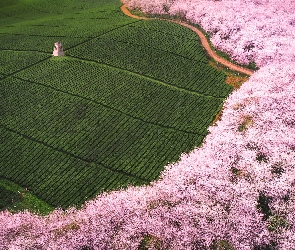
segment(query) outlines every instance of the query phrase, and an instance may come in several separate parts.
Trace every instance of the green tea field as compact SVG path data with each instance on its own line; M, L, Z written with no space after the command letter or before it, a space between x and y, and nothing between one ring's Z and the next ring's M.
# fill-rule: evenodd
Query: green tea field
M225 83L226 76L224 72L211 66L197 36L193 31L174 23L156 20L138 20L125 16L120 9L121 4L119 0L3 0L0 3L0 197L9 194L13 197L13 192L6 189L1 180L7 180L28 189L31 193L50 206L66 208L73 205L80 206L85 201L104 191L115 190L132 185L145 185L158 178L165 165L177 161L183 152L187 152L200 145L207 134L207 129L221 109L225 99L234 88ZM54 43L60 41L64 47L65 57L52 57ZM5 198L2 202L11 202Z

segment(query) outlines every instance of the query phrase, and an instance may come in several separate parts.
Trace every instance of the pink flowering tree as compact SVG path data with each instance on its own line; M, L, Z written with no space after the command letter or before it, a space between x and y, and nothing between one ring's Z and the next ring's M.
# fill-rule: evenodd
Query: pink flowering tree
M294 249L294 193L295 121L293 117L295 89L295 64L273 64L262 68L252 76L250 80L228 98L222 118L216 125L209 128L210 132L201 148L196 149L188 155L183 155L178 163L167 166L160 179L148 186L138 187L130 187L126 190L118 191L100 195L95 199L86 203L81 210L71 209L67 211L57 210L44 218L27 212L12 214L6 211L0 213L0 241L3 249L24 249L28 247L39 249L136 249L140 246L155 249L208 249L212 247L223 246L229 249L257 249L272 245L280 249Z
M172 15L184 15L189 22L200 24L205 30L211 34L211 40L214 46L230 54L233 60L243 64L247 64L253 61L260 67L272 62L295 62L295 43L293 42L295 38L295 4L294 0L288 0L284 1L278 0L223 0L219 1L209 0L156 0L152 1L148 0L123 0L129 8L138 8L147 13L162 14L167 12Z
M212 33L212 41L230 54L234 58L242 61L253 60L261 67L239 90L232 93L225 103L222 118L217 124L209 128L209 133L202 146L181 157L180 161L166 167L159 180L142 187L130 187L124 190L105 193L88 202L79 210L73 208L66 211L57 209L47 216L37 216L26 211L15 214L5 211L0 213L0 249L166 249L295 249L295 167L295 120L294 116L295 102L295 66L292 47L292 24L294 9L289 9L276 0L236 1L162 1L126 0L130 7L139 8L157 12L163 11L163 3L169 4L171 15L182 9L189 20L198 22L208 31ZM272 46L275 42L282 45ZM279 19L275 13L281 13Z

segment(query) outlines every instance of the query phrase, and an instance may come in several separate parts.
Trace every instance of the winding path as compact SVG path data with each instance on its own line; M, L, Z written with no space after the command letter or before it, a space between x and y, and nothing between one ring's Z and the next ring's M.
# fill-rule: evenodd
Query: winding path
M202 44L204 48L210 56L211 57L216 61L232 70L251 76L251 75L255 72L251 70L234 64L219 56L212 50L206 38L202 32L200 30L193 26L183 22L170 20L162 19L159 20L164 20L179 24L192 30L198 35ZM126 5L125 4L121 6L121 8L122 12L126 15L133 18L145 20L153 19L154 18L150 18L142 17L134 15L128 10Z

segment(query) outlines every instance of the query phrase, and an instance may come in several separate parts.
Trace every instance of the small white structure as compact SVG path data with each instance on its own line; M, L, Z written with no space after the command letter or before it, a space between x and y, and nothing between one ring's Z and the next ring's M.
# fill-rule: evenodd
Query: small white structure
M63 45L59 42L56 42L54 47L53 56L64 56L64 52L62 46Z

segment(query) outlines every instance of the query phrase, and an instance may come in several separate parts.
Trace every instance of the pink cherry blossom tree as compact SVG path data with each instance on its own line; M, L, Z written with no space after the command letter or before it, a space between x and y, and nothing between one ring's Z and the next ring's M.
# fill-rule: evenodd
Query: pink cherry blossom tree
M126 0L127 6L157 13L168 11L172 14L182 11L190 21L199 23L209 32L213 43L229 53L235 59L245 62L253 60L261 67L239 90L232 93L225 102L222 119L209 129L209 133L202 146L187 154L183 154L180 161L166 167L159 180L143 187L130 187L124 190L105 193L88 202L79 210L72 208L66 211L57 209L47 216L37 216L26 211L15 214L6 211L0 212L0 249L177 249L206 249L222 247L226 249L274 249L295 249L295 180L295 120L294 116L295 102L295 73L294 52L292 40L294 32L292 21L294 17L294 2L289 0L282 3L277 0L229 0L225 1L185 0L166 1Z

